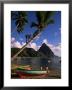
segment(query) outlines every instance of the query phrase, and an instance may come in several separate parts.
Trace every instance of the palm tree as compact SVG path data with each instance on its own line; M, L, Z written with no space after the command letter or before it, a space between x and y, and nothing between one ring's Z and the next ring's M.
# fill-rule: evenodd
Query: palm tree
M13 21L14 19L17 29L18 34L19 33L23 31L24 27L25 24L28 23L27 18L26 12L22 11L12 11L11 13L11 17Z
M54 12L52 11L37 11L36 14L37 22L32 22L31 27L35 27L37 29L34 33L33 35L34 35L29 41L29 42L28 42L15 54L12 58L13 61L15 57L16 58L18 54L20 54L31 41L33 41L44 29L44 28L50 24L54 23L54 20L50 17L52 16Z
M44 28L50 24L54 23L54 20L50 17L55 13L52 11L38 11L36 12L37 22L32 22L31 27L35 27L37 30L35 33L42 32L40 31L44 30ZM38 31L39 32L37 32L37 31Z

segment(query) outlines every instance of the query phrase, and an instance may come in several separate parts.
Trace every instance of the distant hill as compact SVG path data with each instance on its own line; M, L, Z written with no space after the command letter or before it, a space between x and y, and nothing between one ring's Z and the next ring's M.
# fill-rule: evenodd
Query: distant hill
M35 49L30 48L26 48L17 56L24 57L46 57L44 54L34 50ZM11 57L15 54L21 49L19 48L11 48Z
M54 54L50 48L49 48L44 42L38 51L39 52L40 52L44 54L49 58L54 57Z
M15 55L13 54L15 54L21 49L19 48L11 48L11 57Z
M39 57L50 58L57 57L59 56L55 56L51 49L50 49L44 42L38 51L36 51L32 48L26 48L17 56L22 57ZM11 57L17 53L20 49L21 48L11 48Z

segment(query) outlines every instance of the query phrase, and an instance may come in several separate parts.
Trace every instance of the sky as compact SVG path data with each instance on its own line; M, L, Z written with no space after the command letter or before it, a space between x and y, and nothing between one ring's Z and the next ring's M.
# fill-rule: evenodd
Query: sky
M44 43L49 46L54 53L55 55L60 56L61 56L61 12L59 11L55 11L55 13L52 17L54 20L54 24L50 24L49 26L45 27L43 33L42 31L41 35L38 36L35 40L30 43L27 47L35 49L36 51L40 48L43 43ZM23 32L19 34L16 30L16 26L14 21L12 19L11 22L11 47L16 47L21 48L24 44L25 46L25 40L26 42L25 35L28 34L33 34L33 31L34 33L36 29L35 28L31 28L30 26L32 21L36 21L37 20L35 15L35 11L28 11L27 13L28 17L27 17L29 21L28 24L25 25L24 28Z

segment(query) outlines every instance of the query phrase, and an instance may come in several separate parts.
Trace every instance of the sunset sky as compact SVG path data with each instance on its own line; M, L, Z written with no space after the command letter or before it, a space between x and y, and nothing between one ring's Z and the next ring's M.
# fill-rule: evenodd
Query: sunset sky
M37 51L40 47L42 44L42 43L46 43L46 45L48 45L54 53L55 55L60 56L61 56L61 12L59 11L55 11L55 15L52 17L54 20L54 24L51 24L45 28L44 29L44 30L41 34L41 35L37 37L37 39L30 43L31 44L27 46L34 49ZM33 33L35 30L35 28L31 28L30 26L32 21L36 21L37 20L35 16L35 11L28 11L27 13L29 22L26 26L25 24L24 31L23 32L19 34L16 30L15 22L12 20L11 21L11 47L16 47L21 48L25 43L26 39L25 38L25 34L29 34L27 33L32 34L33 34Z

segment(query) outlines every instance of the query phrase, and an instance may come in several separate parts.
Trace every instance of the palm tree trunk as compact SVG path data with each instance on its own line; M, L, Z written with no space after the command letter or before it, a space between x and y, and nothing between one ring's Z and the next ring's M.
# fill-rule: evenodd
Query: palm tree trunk
M41 30L36 36L31 38L29 41L30 42L27 42L16 54L10 59L13 60L24 50L27 45L35 39L36 39L39 34L40 36L40 33L44 30Z

